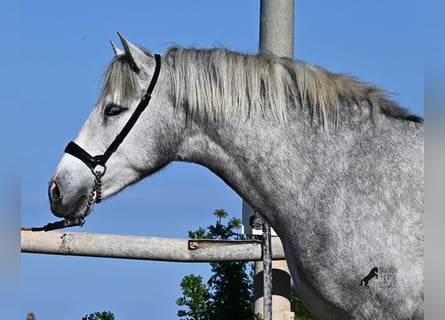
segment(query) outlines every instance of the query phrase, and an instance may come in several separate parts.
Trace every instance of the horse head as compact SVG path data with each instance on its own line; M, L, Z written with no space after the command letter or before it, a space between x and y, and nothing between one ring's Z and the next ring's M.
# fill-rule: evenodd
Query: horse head
M66 219L83 218L91 212L92 204L113 195L125 187L160 169L173 159L175 145L172 132L174 111L172 99L165 91L169 82L168 73L160 71L161 58L147 50L138 47L128 41L119 34L124 50L120 50L112 43L113 48L116 55L106 70L103 88L96 105L74 141L69 143L61 160L50 182L48 191L51 209L55 215ZM150 105L142 112L151 99Z

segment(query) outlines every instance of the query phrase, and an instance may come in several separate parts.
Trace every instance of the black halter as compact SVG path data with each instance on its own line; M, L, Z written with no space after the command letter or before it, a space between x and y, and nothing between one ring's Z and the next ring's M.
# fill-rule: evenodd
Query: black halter
M128 121L110 145L102 155L93 156L91 155L81 147L73 141L69 142L64 151L65 152L81 160L89 167L96 179L94 189L96 186L98 190L94 190L96 194L95 202L98 203L101 201L100 178L105 174L106 168L106 163L110 157L117 149L131 130L141 114L147 106L151 98L151 96L159 76L161 65L161 56L156 53L155 58L156 64L154 73L150 83L146 92ZM102 170L97 170L97 166L102 167Z

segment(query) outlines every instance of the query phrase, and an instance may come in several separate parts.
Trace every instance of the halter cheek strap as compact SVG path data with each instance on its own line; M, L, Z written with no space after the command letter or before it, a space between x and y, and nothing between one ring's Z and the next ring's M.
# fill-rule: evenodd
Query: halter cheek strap
M103 167L103 171L101 172L101 176L105 175L106 163L110 157L117 149L134 126L142 112L145 110L151 98L151 95L154 89L159 76L161 65L161 56L156 53L155 58L156 65L154 73L147 90L133 113L125 125L110 145L102 155L91 156L91 155L81 147L73 141L69 142L64 151L65 152L77 158L86 164L95 176L97 172L94 170L99 166Z

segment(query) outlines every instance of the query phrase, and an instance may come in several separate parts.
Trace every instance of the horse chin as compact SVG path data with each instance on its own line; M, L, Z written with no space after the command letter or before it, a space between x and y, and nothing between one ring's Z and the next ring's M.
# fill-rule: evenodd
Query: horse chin
M79 197L79 198L73 205L71 208L66 211L63 211L58 208L51 208L52 211L55 216L69 220L73 219L86 217L92 210L93 205L91 205L86 211L88 201L88 197L85 195L83 195Z

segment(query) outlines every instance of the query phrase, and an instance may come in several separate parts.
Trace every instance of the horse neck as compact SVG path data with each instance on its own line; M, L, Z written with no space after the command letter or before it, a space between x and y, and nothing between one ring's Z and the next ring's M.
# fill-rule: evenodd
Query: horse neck
M246 119L240 119L235 116L213 121L190 121L187 137L180 149L179 156L181 160L201 164L209 169L222 179L244 199L267 218L272 225L281 210L276 204L281 202L286 198L295 198L288 195L295 191L295 180L304 181L307 170L298 170L298 168L304 169L306 163L311 163L311 153L307 150L312 147L315 139L314 132L306 130L308 125L306 121L295 121L291 119L292 125L280 124L270 115L265 117L259 116ZM273 212L274 216L268 216L268 212ZM308 113L305 117L310 118Z
M266 217L271 225L278 231L277 223L285 223L296 217L291 213L297 208L309 207L320 190L324 190L327 177L348 164L347 152L353 145L360 145L357 140L365 140L367 144L377 142L378 134L368 113L356 113L353 117L349 111L342 116L336 133L331 125L329 134L324 133L320 124L314 124L312 115L302 107L300 110L289 114L288 124L280 124L271 116L253 116L247 119L240 119L235 116L216 121L191 121L184 142L179 151L179 159L200 164L208 168L221 178L255 209ZM307 190L308 186L314 187L309 199ZM314 180L318 183L320 188L314 186Z

